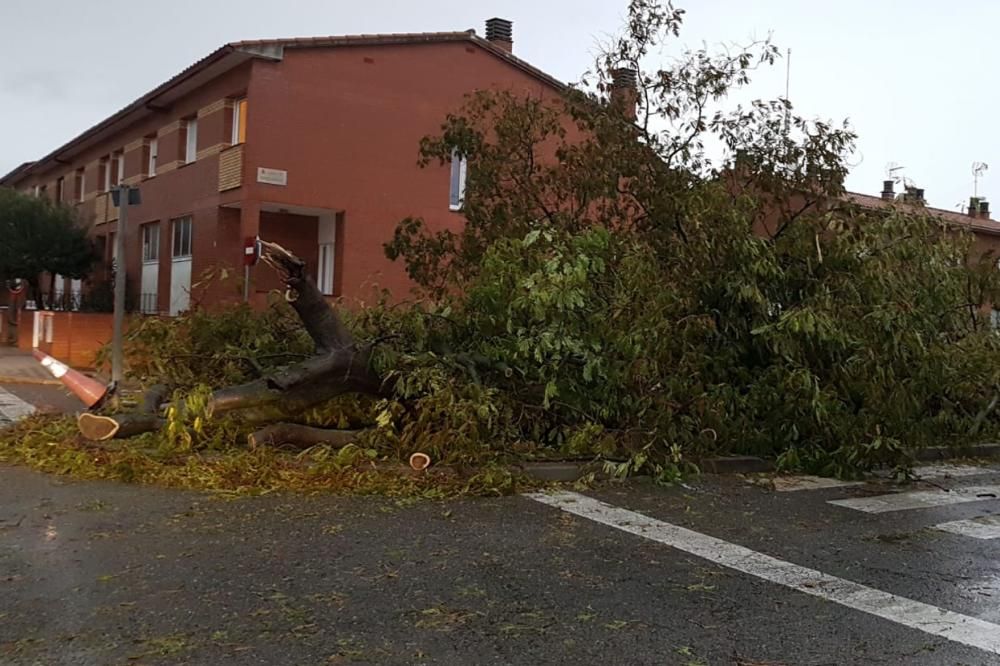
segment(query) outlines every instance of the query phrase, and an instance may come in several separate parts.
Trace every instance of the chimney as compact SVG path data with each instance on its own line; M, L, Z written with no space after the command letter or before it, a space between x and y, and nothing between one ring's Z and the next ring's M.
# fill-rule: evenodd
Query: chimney
M512 53L513 49L512 28L512 21L500 18L491 18L486 21L486 39L493 44L506 51Z
M910 204L925 205L925 192L923 188L919 188L908 185L905 188L905 192L903 196L903 201Z
M980 198L978 202L978 214L979 218L984 219L990 219L989 202L984 198Z
M974 218L978 216L978 199L975 197L970 197L969 201L969 205L967 211L968 216Z
M895 199L894 184L894 180L883 180L883 189L881 193L881 198L884 200L891 201Z
M627 68L616 68L611 71L612 81L610 96L612 105L620 106L626 118L631 121L635 120L637 116L638 88L638 73L635 69Z

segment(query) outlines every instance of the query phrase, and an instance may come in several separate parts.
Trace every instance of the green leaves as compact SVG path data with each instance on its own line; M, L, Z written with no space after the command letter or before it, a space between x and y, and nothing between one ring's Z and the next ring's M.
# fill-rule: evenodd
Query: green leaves
M40 274L46 272L72 278L85 278L99 257L83 226L79 224L74 209L42 199L0 187L0 248L0 280L19 278L28 280L34 290L38 288L37 279Z

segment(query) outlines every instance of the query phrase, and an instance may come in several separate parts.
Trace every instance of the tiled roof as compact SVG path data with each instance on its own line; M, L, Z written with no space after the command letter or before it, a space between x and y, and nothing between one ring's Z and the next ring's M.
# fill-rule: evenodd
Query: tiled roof
M251 40L233 42L228 45L236 49L247 48L268 48L272 47L291 48L338 47L353 46L437 43L459 41L467 41L475 44L549 84L557 88L563 88L565 84L490 41L478 36L473 28L465 31L449 32L396 33L350 35L279 39Z
M948 223L967 227L975 231L1000 235L1000 221L991 219L975 218L960 212L937 208L920 206L895 200L885 200L880 197L851 192L845 194L846 201L868 208L888 208L893 206L909 210L920 210L929 215L940 218Z
M99 133L110 129L130 115L151 106L155 100L177 86L214 65L235 54L245 58L266 57L254 51L272 48L302 48L341 47L369 45L418 44L465 41L472 43L552 86L561 89L565 84L489 41L476 35L475 30L451 32L397 33L238 41L226 44L188 67L170 79L37 161L23 164L0 178L0 185L10 184L36 167L46 166Z

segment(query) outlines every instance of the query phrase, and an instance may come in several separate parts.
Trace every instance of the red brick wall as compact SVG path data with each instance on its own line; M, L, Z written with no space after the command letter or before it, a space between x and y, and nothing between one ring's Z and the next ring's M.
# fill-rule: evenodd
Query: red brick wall
M45 335L40 335L38 349L71 366L79 368L94 368L96 352L112 338L112 315L99 313L55 312L25 312L19 327L19 348L27 350L31 349L35 317L50 318L52 323L52 342L45 341Z
M338 248L343 294L348 297L371 297L371 286L389 287L397 297L405 297L411 286L402 265L385 259L382 245L390 239L397 223L408 216L422 216L432 228L457 227L464 222L460 215L449 211L449 167L437 165L421 170L417 165L420 138L438 131L447 113L460 107L466 94L482 88L509 88L531 96L555 96L553 89L481 48L465 43L320 49L286 49L283 62L254 61L248 98L248 139L246 154L247 197L254 200L344 211L342 244ZM257 166L288 170L287 187L254 183Z

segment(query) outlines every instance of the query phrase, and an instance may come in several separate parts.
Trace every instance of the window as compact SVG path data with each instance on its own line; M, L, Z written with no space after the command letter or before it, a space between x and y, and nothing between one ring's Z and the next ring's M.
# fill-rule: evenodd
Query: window
M246 139L247 103L246 98L242 98L235 101L233 109L232 136L231 144L235 145L244 143Z
M39 198L41 195L42 189L41 191L41 186L36 184L33 188L33 194L35 198Z
M117 164L114 181L116 185L123 185L125 169L125 156L123 151L117 154L116 162Z
M109 158L103 158L100 163L99 171L102 184L101 191L106 192L110 191L111 187L111 166Z
M322 294L327 295L333 295L334 291L334 243L321 243L319 246L319 266L317 284Z
M85 173L83 169L77 169L75 176L75 199L80 202L84 201L85 191Z
M159 260L159 223L150 223L142 226L142 259L144 263L153 263Z
M190 119L186 121L186 145L185 162L190 163L196 161L197 157L197 139L198 123L197 119Z
M150 139L148 148L149 152L149 156L147 172L148 177L152 177L156 175L156 167L158 147L158 142L156 138Z
M173 241L172 258L176 259L192 257L192 216L187 216L173 220Z
M457 149L453 149L451 162L450 191L449 208L454 211L461 210L464 201L467 169L467 157L458 154Z
M56 189L56 202L63 202L64 192L64 177L57 178Z

